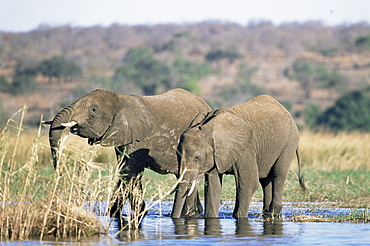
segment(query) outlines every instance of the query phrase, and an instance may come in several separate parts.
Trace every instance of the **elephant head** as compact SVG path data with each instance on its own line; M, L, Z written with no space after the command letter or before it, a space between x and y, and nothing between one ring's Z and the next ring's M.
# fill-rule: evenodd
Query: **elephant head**
M58 159L58 152L61 136L63 131L66 127L70 127L70 132L84 138L88 138L88 143L92 145L95 144L100 144L104 146L120 146L130 144L136 141L141 141L148 135L152 128L152 117L138 96L121 95L107 90L96 89L60 111L50 123L51 125L49 133L49 138L53 160L54 167L56 168Z
M179 184L176 192L174 205L172 213L172 218L179 218L183 207L186 196L190 195L196 187L198 182L203 176L207 172L216 168L219 173L225 173L232 169L232 165L244 154L240 150L244 151L247 144L246 141L250 140L252 135L248 124L239 117L232 113L222 110L211 111L199 124L199 114L197 120L192 122L196 122L182 134L178 147L178 152L179 168L182 179Z

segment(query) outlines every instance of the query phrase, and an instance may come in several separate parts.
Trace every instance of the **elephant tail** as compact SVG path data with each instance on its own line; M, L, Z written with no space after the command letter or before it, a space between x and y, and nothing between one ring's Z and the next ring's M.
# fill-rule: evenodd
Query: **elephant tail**
M297 146L296 153L298 165L298 177L300 186L303 192L307 191L306 190L306 188L304 182L304 178L302 174L301 173L301 166L300 157L298 149L298 148Z

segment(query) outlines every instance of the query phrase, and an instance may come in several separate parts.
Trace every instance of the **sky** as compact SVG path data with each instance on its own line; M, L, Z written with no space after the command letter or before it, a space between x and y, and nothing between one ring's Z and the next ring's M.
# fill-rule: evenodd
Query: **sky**
M370 0L240 0L0 0L0 31L25 32L32 30L43 24L52 26L65 25L76 27L86 27L98 25L103 26L108 26L114 23L132 25L174 23L180 24L207 21L233 22L245 25L252 21L268 20L277 25L290 22L322 21L324 25L332 25L351 24L365 21L370 23Z

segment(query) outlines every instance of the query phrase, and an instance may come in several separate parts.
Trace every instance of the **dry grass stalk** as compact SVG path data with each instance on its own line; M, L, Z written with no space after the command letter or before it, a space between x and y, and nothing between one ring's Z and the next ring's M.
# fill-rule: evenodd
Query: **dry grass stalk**
M300 141L300 153L301 155L303 168L309 168L317 170L330 171L357 170L370 170L370 145L368 144L370 140L370 133L356 132L348 133L344 132L336 133L315 133L307 131L302 131Z
M106 175L102 175L102 168L93 163L93 159L96 154L87 153L78 149L65 149L66 145L62 144L59 166L53 175L55 177L45 181L38 176L39 166L39 158L41 131L40 125L37 136L34 140L27 161L20 161L17 155L19 151L18 147L22 144L21 135L24 115L26 111L25 107L12 117L1 131L0 140L0 154L1 158L0 167L0 188L1 205L0 210L0 240L20 240L37 236L42 239L44 235L52 234L58 237L83 236L100 233L102 226L92 208L85 209L87 201L96 201L105 199L106 187L112 184L117 175L112 171ZM17 125L13 128L17 129L14 145L9 144L9 139L13 139L10 132L13 123ZM99 179L91 185L90 181L94 173L98 173ZM18 124L14 119L17 114L22 114ZM44 196L40 200L37 194ZM50 180L52 184L52 189L50 189Z

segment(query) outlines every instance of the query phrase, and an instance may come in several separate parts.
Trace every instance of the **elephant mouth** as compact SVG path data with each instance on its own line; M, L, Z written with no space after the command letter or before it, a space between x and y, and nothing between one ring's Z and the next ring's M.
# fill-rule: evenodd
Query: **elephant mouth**
M96 145L101 143L109 128L108 126L107 130L99 137L99 134L91 127L87 127L80 125L75 121L70 121L72 122L64 123L60 124L65 127L70 127L70 133L84 138L88 138L88 144L91 145ZM97 137L89 137L89 135L94 135Z
M103 137L99 137L101 138L88 138L88 144L91 145L95 145L100 144Z
M91 145L97 145L102 143L102 141L105 137L109 129L109 126L107 129L100 137L96 138L88 138L88 144Z

